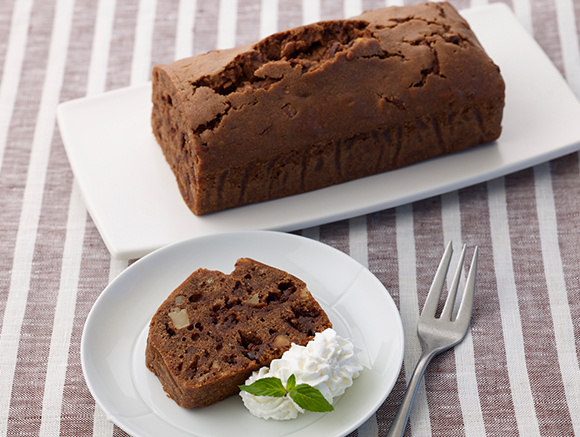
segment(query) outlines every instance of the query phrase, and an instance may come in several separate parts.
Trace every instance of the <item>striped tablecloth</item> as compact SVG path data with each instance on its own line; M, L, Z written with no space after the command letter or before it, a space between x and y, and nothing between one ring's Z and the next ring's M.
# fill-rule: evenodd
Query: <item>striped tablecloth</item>
M0 0L0 436L122 436L126 433L108 421L87 390L80 363L80 339L87 314L106 285L128 266L128 262L112 259L85 207L71 171L54 117L59 102L148 81L152 65L188 55L250 42L275 31L318 20L352 16L365 9L383 7L389 0L90 0ZM406 389L406 382L421 350L413 330L445 241L481 246L477 299L470 333L459 347L435 359L417 396L406 435L421 436L580 436L580 178L577 152L519 172L447 194L390 209L297 232L342 250L367 266L388 289L400 310L406 336L404 364L394 389L379 410L352 435L384 436ZM512 0L507 2L526 29L533 35L575 92L580 97L579 0ZM452 0L458 10L481 4L487 0Z

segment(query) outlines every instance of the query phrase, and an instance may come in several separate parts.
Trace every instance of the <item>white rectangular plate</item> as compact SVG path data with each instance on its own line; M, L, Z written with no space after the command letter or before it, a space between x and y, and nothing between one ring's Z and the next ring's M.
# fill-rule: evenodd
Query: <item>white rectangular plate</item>
M85 200L88 210L112 256L123 259L138 258L162 246L191 237L241 229L295 230L385 209L461 188L507 174L572 152L580 148L580 104L554 65L504 4L495 4L462 12L490 56L500 68L506 84L506 101L502 135L498 141L463 152L435 159L401 169L308 193L198 217L192 214L181 198L173 175L153 137L150 125L151 85L145 84L63 103L58 107L58 123L71 166Z

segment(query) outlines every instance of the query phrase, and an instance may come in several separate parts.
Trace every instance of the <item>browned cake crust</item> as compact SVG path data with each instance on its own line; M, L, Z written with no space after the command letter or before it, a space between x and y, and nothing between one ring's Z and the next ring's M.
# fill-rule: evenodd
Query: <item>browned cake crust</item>
M326 314L312 296L303 281L285 272L244 257L236 262L235 270L229 275L216 271L200 269L191 274L164 302L153 317L150 326L146 352L146 366L157 375L168 395L184 408L207 406L238 392L238 385L243 384L253 371L268 365L274 359L280 358L292 343L304 345L314 338L314 334L332 326Z
M228 50L214 51L154 68L152 125L154 133L175 175L183 198L193 212L199 214L300 193L393 169L495 140L500 136L505 86L498 68L487 55L468 25L452 6L444 2L404 7L391 7L368 12L352 19L321 22L275 34L256 43Z

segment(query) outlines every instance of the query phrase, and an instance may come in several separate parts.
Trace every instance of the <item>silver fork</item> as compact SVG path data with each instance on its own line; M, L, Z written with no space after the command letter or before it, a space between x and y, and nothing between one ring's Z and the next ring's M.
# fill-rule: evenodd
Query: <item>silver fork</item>
M386 437L403 436L411 408L418 386L429 363L437 355L453 347L462 341L466 334L470 323L476 285L478 246L474 251L473 258L460 305L457 311L457 315L453 318L453 311L466 250L466 246L463 247L453 281L448 288L448 295L442 311L440 317L435 317L453 251L451 241L447 246L436 273L420 317L417 330L423 351L411 377L405 396L388 433Z

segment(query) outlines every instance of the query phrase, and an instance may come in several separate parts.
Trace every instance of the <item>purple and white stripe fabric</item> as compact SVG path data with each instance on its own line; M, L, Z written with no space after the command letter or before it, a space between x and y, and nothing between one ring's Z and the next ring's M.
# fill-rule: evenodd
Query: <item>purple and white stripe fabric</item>
M85 319L98 295L130 262L112 259L88 213L68 163L56 122L56 107L61 102L149 81L151 66L207 51L251 42L276 31L320 20L344 18L369 9L412 2L395 0L1 0L0 5L0 436L122 436L126 433L111 423L95 403L84 381L80 361L80 341ZM369 268L389 290L400 311L406 335L404 364L394 389L379 410L352 435L364 437L384 436L395 414L421 349L414 330L444 244L480 246L478 288L471 330L463 343L433 361L419 390L406 434L410 436L580 436L580 169L578 152L519 172L447 194L363 216L295 232L342 250ZM505 0L518 19L535 38L576 94L580 98L580 0ZM486 0L451 0L458 10L484 4Z

